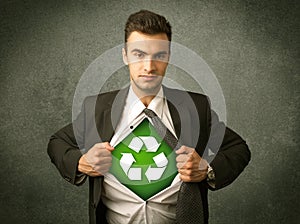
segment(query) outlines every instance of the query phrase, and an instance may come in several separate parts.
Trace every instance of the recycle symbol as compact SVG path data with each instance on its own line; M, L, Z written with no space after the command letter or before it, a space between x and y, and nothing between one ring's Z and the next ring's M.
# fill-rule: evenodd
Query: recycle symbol
M146 171L145 174L149 182L159 180L163 174L167 166L168 162L167 158L163 152L162 152L157 155L153 157L153 160L156 166L156 167L149 166ZM120 160L120 165L122 169L130 180L142 180L142 168L132 167L133 163L137 161L131 153L122 153L121 152L122 156ZM148 153L155 153L158 149L160 145L154 137L150 136L140 136L133 138L128 146L129 148L137 153L139 153L144 144Z

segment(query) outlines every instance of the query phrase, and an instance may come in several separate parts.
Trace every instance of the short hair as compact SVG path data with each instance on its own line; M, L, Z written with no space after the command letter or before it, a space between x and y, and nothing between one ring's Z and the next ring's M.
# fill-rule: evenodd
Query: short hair
M126 43L129 37L132 32L137 31L146 34L156 34L165 33L167 36L169 41L171 41L172 32L170 23L167 21L165 17L150 11L146 10L141 10L138 12L134 13L130 15L126 23L125 28L125 43Z

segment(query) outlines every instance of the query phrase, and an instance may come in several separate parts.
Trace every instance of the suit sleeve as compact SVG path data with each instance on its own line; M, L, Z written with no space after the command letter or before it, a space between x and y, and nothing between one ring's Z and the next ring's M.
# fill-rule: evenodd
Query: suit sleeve
M251 154L249 149L245 141L235 132L229 128L224 125L224 123L219 121L217 114L213 111L209 109L208 116L209 121L210 125L210 133L211 137L208 143L208 146L214 148L213 152L217 149L216 155L210 164L213 169L215 173L215 188L208 187L211 189L216 190L222 188L228 185L234 181L240 174L248 164L251 158Z
M76 185L80 185L84 183L86 176L78 171L78 162L82 155L80 150L82 147L84 139L83 135L84 123L84 107L83 107L80 114L74 122L64 127L51 136L48 145L47 151L52 163L56 166L62 177L69 182Z

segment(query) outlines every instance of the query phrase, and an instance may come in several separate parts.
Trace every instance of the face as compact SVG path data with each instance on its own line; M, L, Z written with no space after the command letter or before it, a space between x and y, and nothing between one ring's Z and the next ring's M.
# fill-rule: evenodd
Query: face
M159 90L168 65L169 55L169 42L166 34L162 33L162 34L149 35L134 31L129 35L127 42L127 50L123 49L123 56L124 62L128 64L130 74L131 84L133 89L137 95L152 94L156 94Z

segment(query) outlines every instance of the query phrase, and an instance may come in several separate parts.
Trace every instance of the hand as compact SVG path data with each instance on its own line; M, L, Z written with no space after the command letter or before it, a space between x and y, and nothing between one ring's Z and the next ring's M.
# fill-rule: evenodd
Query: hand
M98 143L93 146L86 154L82 155L82 156L79 161L78 168L79 171L93 177L98 176L102 176L109 171L110 167L111 167L112 161L111 151L115 149L107 142L103 142L105 143Z
M194 148L192 148L185 146L181 146L176 152L177 156L176 159L178 171L180 175L180 179L185 182L200 182L205 179L207 178L208 162L200 157L199 155Z

